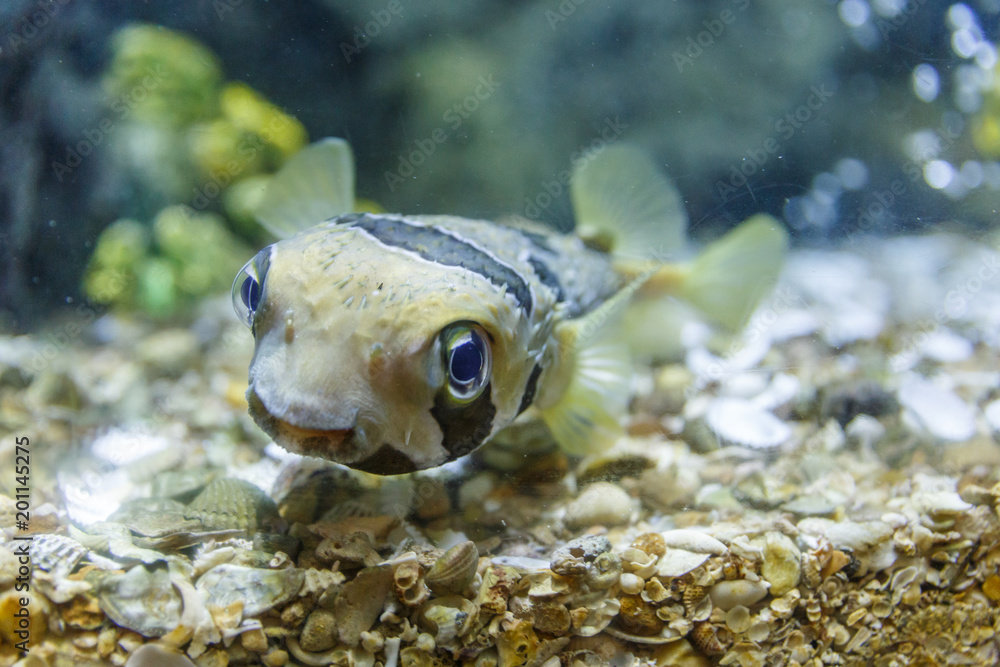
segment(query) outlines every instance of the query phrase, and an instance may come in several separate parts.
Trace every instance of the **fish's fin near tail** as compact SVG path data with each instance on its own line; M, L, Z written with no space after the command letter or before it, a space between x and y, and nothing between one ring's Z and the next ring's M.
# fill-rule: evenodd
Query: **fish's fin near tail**
M660 261L676 260L685 255L687 217L680 194L647 153L634 146L617 143L599 152L583 155L574 166L570 188L577 235L593 247L610 252L619 257L631 259L656 259Z
M760 214L753 216L708 246L689 264L681 269L681 275L677 275L677 267L664 267L662 271L666 274L673 271L672 281L681 278L676 295L695 307L713 321L732 331L738 331L746 324L762 298L773 290L783 265L788 246L788 236L782 224L770 215ZM656 283L657 275L648 282Z
M627 347L616 339L615 330L629 301L645 280L644 276L634 280L600 307L583 317L563 322L557 326L555 333L560 352L558 368L561 377L552 379L558 396L551 404L540 407L539 412L559 446L569 454L582 455L602 450L613 443L623 432L621 421L626 413L631 392L632 367Z
M354 210L355 169L351 148L345 140L337 138L325 138L309 145L294 155L270 179L260 203L254 211L255 216L266 229L280 239L289 237L300 231L314 226L328 219Z

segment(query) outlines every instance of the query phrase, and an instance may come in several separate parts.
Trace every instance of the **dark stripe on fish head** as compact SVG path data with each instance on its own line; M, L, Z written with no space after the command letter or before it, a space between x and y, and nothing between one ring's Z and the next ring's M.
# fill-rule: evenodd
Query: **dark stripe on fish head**
M541 365L536 364L532 370L526 385L517 414L524 412L532 403L537 391L537 383L542 371Z
M331 220L331 224L349 226L361 229L387 247L402 249L416 254L425 260L445 266L460 268L478 274L500 289L505 288L526 315L531 315L534 304L529 285L515 269L499 260L489 253L466 240L439 227L422 225L391 217L362 214L353 214Z
M560 303L565 301L565 292L557 276L544 261L532 255L527 260L541 283L553 290L556 296L556 301Z

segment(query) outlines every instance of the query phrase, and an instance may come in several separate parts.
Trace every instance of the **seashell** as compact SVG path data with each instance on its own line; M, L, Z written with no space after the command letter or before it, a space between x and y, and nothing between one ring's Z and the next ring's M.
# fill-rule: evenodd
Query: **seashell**
M727 628L713 625L712 623L696 623L689 636L692 642L702 653L711 656L718 655L724 652L732 643L732 637Z
M708 587L697 585L689 585L684 588L682 595L682 603L688 615L693 615L695 611L708 595Z
M317 653L306 651L293 636L288 636L285 641L292 655L301 663L310 667L324 667L328 665L335 665L347 667L372 667L374 663L374 655L358 648L345 648L339 647Z
M277 518L277 506L265 492L258 487L246 481L233 478L220 478L212 482L189 504L184 513L185 517L199 519L206 528L213 530L238 529L250 534L263 525Z
M781 597L771 600L769 607L779 619L789 618L795 611L798 606L801 596L800 592L796 589L793 589Z
M533 627L540 632L558 636L564 634L569 631L571 620L569 612L565 605L554 601L541 600L532 604L530 608Z
M320 542L315 551L316 557L327 563L340 562L340 569L348 570L378 565L382 559L374 548L370 535L362 530L339 536L327 537Z
M321 652L331 649L337 644L336 619L333 613L325 609L316 609L310 613L306 620L299 638L299 644L305 651L314 652Z
M636 635L610 625L604 632L613 637L633 643L649 645L660 645L674 642L681 638L682 634L670 627L664 627L657 635Z
M56 631L59 617L49 618L50 614L54 611L42 595L32 595L25 600L25 591L12 588L0 594L0 639L5 647L12 647L21 642L26 641L26 635L30 638L32 654L36 653L35 645L41 645L46 636L49 627ZM4 647L3 652L12 658L15 651Z
M458 595L452 595L433 599L423 604L417 613L417 621L420 627L434 634L434 640L437 645L444 645L452 643L455 639L464 635L470 630L478 615L478 609L474 603Z
M435 562L426 575L425 582L432 591L440 595L452 594L461 594L470 584L475 576L479 560L479 553L475 544L470 541L465 541L450 548Z
M599 555L589 567L584 578L585 583L592 590L605 590L617 583L622 570L622 563L620 557L612 552L606 552Z
M715 435L723 442L750 447L756 449L770 449L780 445L791 437L792 431L788 425L763 408L746 399L720 397L713 400L705 415L705 422Z
M305 575L302 570L290 568L279 570L273 570L246 567L227 563L216 566L204 574L197 581L194 587L204 595L206 606L211 605L224 608L238 602L242 603L242 612L244 617L256 616L272 608L289 600L297 595L305 579Z
M620 629L628 633L641 636L650 636L659 634L664 627L663 621L659 619L654 608L638 595L619 595L618 600L620 604L620 609L615 622Z
M484 611L494 614L503 614L507 609L507 603L515 587L521 579L520 575L514 568L496 565L491 565L484 571L479 591L476 600L476 605ZM544 573L551 583L554 575ZM567 584L563 581L564 591ZM541 577L543 573L535 573Z
M298 596L319 595L327 591L330 588L342 584L346 579L344 574L338 571L334 571L323 569L308 568L301 570L304 576L303 583L298 592Z
M747 631L752 624L752 620L749 610L744 605L737 605L726 612L726 625L729 630L737 634L741 634Z
M643 578L649 578L656 572L656 568L659 557L636 548L628 548L621 554L622 569L627 572L633 573Z
M674 548L670 548L664 556L659 561L657 567L657 575L663 577L669 577L674 578L682 576L697 568L707 561L711 556L708 554L696 553L682 549Z
M964 441L973 437L976 432L975 415L971 407L950 390L942 387L915 374L911 374L904 377L898 392L899 401L902 405L928 433L937 438L947 441Z
M34 567L51 572L54 577L62 578L70 574L83 557L89 553L88 549L76 540L66 536L54 534L33 535L31 550L31 558Z
M544 559L516 556L497 556L490 559L492 564L511 567L519 571L528 573L546 571L550 570L550 561Z
M619 578L619 586L624 593L631 595L638 595L644 590L645 582L643 578L631 573L622 573Z
M987 422L994 433L1000 432L1000 399L991 402L984 406L983 411Z
M636 549L642 550L648 554L657 558L661 557L665 554L667 545L663 536L661 533L643 533L635 538L631 546Z
M394 584L392 568L384 566L361 569L354 579L344 584L334 602L334 611L338 624L338 635L342 643L352 647L360 645L361 633L370 630L383 611L387 601L392 593Z
M708 591L714 605L727 612L738 605L750 607L768 595L768 587L766 583L760 581L738 580L721 581L713 585Z
M780 597L797 586L801 577L801 553L793 541L782 533L770 532L764 536L756 538L753 543L763 548L763 561L761 565L761 577L770 584L770 594L775 597Z
M167 569L148 570L144 565L139 565L124 573L99 573L95 578L95 591L102 611L117 624L147 637L160 637L172 631L179 624L181 611L181 599L171 582Z
M641 594L644 599L654 604L659 604L670 598L671 594L658 578L653 578L646 582L643 590Z
M635 503L629 494L619 485L608 482L594 482L585 488L578 497L566 506L564 521L567 527L574 529L582 529L596 525L600 525L609 527L627 524L632 514Z
M397 599L405 605L410 606L418 606L427 600L430 596L430 591L424 582L419 563L415 561L407 561L396 566L393 576L395 590Z
M553 553L550 560L550 568L554 573L566 576L576 576L585 574L589 566L600 554L611 551L612 547L610 541L604 536L587 535L575 539L556 549Z
M497 637L496 642L500 665L507 666L530 664L534 661L539 649L540 642L529 621L519 619L512 622L501 623L502 631Z
M617 598L605 598L587 607L578 607L571 610L571 624L576 635L587 637L596 635L608 627L619 611L621 605Z
M692 529L676 529L661 533L665 544L669 548L681 549L698 554L724 555L729 551L724 543L713 537L701 531Z
M130 655L124 667L195 667L195 664L184 655L172 650L162 644L150 643L141 646Z
M528 595L533 598L542 598L553 597L562 594L569 588L570 584L568 580L559 575L547 572L535 572L528 575L529 587Z

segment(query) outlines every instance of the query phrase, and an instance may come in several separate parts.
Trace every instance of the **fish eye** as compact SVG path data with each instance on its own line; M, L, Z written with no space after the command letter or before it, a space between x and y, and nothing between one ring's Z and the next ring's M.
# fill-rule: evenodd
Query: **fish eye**
M261 303L264 282L270 257L270 247L264 249L242 267L233 282L231 296L234 309L237 315L247 326L252 328L254 317Z
M443 363L448 376L448 392L457 403L467 403L478 397L489 383L491 374L492 356L488 336L479 325L469 322L460 322L449 326L442 333L442 347Z

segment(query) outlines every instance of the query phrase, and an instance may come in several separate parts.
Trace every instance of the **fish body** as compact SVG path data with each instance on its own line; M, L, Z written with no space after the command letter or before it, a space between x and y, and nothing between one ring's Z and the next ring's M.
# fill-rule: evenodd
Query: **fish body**
M507 225L452 216L414 216L352 212L353 168L344 142L326 140L288 164L273 180L260 215L269 228L288 237L267 247L245 266L234 283L234 306L255 334L256 347L249 371L248 404L253 419L281 446L302 454L326 458L367 472L395 474L434 467L472 452L527 410L544 419L558 442L570 451L585 451L591 444L611 437L627 404L630 367L620 345L610 345L602 335L614 314L648 278L624 269L613 253L593 249L576 235L560 234L525 221ZM607 225L596 225L607 237ZM603 199L594 208L607 208Z

